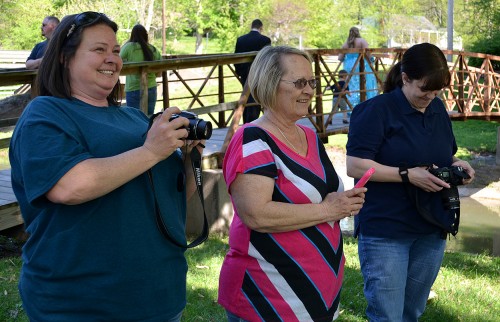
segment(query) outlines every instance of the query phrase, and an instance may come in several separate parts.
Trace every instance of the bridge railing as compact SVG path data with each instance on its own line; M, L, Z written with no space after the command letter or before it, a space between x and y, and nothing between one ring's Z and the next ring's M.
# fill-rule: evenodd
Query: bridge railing
M239 54L226 54L175 56L168 56L160 61L135 63L125 63L121 75L137 73L142 75L142 89L147 88L146 75L151 72L159 74L159 101L163 108L174 105L211 119L218 128L229 127L227 140L239 124L248 93L243 91L235 75L233 64L252 61L257 52ZM500 117L500 73L492 69L493 63L500 63L500 56L455 51L443 50L444 54L452 58L449 64L453 82L439 94L453 118L482 118L487 119ZM374 74L377 80L378 87L377 91L380 92L387 73L394 64L401 59L404 49L389 48L360 49L317 49L309 51L314 60L313 71L318 81L314 99L306 117L311 123L320 137L325 138L340 131L328 126L334 114L331 109L332 92L324 89L337 81L342 64L337 58L340 53L358 53L364 56L370 53L374 61L358 59L359 72L349 71L348 82L355 74L360 77L359 97L361 101L365 101L367 91L363 79L369 74ZM0 71L0 87L5 86L32 84L36 76L36 72L23 69ZM481 67L473 67L468 64L471 57L483 59ZM16 118L7 120L0 120L0 127L15 124ZM141 105L146 111L147 94L141 98ZM2 139L0 143L0 147L8 145L8 139ZM369 64L371 68L366 68L365 64Z

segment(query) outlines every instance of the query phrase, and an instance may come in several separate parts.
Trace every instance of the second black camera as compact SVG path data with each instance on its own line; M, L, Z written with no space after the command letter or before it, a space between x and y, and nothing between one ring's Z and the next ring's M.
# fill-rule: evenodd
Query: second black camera
M469 174L460 166L449 166L451 167L433 168L429 168L430 173L444 181L450 185L449 189L444 188L441 193L442 193L442 199L445 209L459 209L460 205L459 194L457 186L459 185L463 185L463 180L470 178Z
M189 120L189 124L187 128L188 132L187 140L200 140L209 139L212 134L212 126L211 122L202 120L198 118L196 114L189 112L183 111L178 114L173 114L169 121L171 121L179 117L184 117Z

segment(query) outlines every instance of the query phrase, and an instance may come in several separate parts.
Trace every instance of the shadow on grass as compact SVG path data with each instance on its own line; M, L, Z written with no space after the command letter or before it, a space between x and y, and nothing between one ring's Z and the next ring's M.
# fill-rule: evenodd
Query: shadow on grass
M480 255L474 255L459 253L451 253L447 252L444 257L442 267L450 269L460 273L461 274L470 279L474 279L478 276L484 276L490 279L496 283L498 282L498 273L500 269L500 258Z

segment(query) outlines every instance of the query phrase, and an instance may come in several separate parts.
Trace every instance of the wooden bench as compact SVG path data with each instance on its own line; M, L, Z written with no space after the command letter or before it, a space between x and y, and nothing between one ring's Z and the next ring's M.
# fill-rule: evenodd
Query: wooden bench
M6 229L23 224L23 220L20 212L18 203L12 189L10 173L11 174L10 168L5 170L0 170L0 231Z

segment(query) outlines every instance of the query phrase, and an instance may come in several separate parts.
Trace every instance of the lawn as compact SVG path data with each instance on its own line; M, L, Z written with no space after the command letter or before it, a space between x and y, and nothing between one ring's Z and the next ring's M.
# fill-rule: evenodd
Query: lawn
M476 255L461 253L446 253L439 275L433 287L433 291L437 294L436 298L430 301L420 322L449 321L497 321L500 314L500 285L499 281L500 263L500 258L481 255ZM187 304L182 321L191 322L210 321L217 322L226 320L224 311L217 303L218 276L224 255L228 249L227 236L211 236L208 241L198 247L188 250L186 254L189 264L187 293ZM357 240L351 237L346 237L344 241L344 248L346 260L344 283L341 298L341 314L338 321L365 321L364 311L366 307L366 302L363 295L363 283L359 265L357 250ZM22 309L21 303L17 289L17 283L21 261L18 257L0 259L0 321L29 321Z

